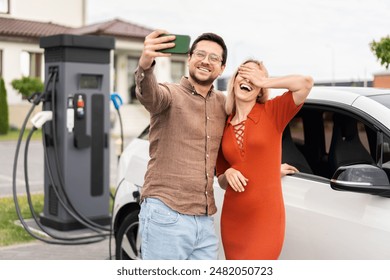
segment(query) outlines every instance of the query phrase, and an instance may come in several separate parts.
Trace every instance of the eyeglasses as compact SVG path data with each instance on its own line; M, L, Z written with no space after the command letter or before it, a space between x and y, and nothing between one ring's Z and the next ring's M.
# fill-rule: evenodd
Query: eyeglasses
M193 53L197 59L202 60L204 60L208 55L208 58L209 62L213 64L218 64L216 63L222 62L222 58L216 54L213 53L207 54L208 53L202 50L195 50Z

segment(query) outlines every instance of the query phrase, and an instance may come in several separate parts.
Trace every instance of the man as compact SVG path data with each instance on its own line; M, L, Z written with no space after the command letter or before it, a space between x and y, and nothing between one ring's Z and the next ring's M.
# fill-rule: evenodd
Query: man
M165 83L158 84L153 73L156 57L166 57L171 55L160 50L173 47L174 36L159 36L168 32L157 29L145 38L144 47L136 73L136 93L138 99L150 113L150 158L141 195L140 228L142 238L141 251L143 259L217 259L219 242L215 232L212 214L216 214L213 186L214 169L225 122L226 116L224 109L225 98L222 93L213 89L213 82L226 69L227 49L222 37L212 33L204 33L193 42L188 55L189 76L181 79L180 84Z

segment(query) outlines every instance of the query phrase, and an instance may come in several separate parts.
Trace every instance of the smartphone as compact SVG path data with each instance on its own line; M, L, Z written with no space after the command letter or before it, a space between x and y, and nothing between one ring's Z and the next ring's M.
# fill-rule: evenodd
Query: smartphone
M190 36L186 35L180 35L172 34L176 36L176 38L173 42L175 43L175 46L173 48L169 48L160 50L160 52L166 53L181 54L187 54L189 50L190 44ZM159 36L166 36L171 35L171 34L163 34Z

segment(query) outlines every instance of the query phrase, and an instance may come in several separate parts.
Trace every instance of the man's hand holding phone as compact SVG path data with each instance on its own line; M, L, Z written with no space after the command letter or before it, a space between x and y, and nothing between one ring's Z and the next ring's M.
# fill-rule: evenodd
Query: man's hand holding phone
M169 57L173 53L178 53L183 54L188 53L189 46L190 42L190 37L186 35L176 35L170 34L164 30L156 30L145 37L144 48L139 61L139 66L145 70L151 67L152 64L156 57Z
M163 34L167 34L168 32L164 30L156 30L151 33L145 37L144 43L144 47L139 61L139 66L145 70L150 68L152 64L156 57L167 57L171 55L167 53L161 53L160 50L167 48L174 47L174 43L172 42L175 38L175 36L158 37Z
M161 50L161 52L165 53L178 54L187 54L189 50L190 41L190 37L188 35L168 34L164 34L159 36L162 37L167 36L165 37L175 36L174 43L175 44L174 47L166 48Z

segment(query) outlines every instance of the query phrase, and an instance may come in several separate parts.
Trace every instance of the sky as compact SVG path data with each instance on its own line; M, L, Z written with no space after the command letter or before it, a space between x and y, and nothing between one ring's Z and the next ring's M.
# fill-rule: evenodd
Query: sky
M390 0L384 0L235 0L127 0L87 0L87 23L91 24L117 18L152 29L163 29L175 34L186 34L191 36L192 41L203 32L214 32L223 37L228 48L227 66L222 76L229 77L241 62L249 58L253 58L263 61L271 76L298 74L310 75L318 82L373 80L373 74L386 71L368 46L373 40L378 41L382 38L390 35Z

